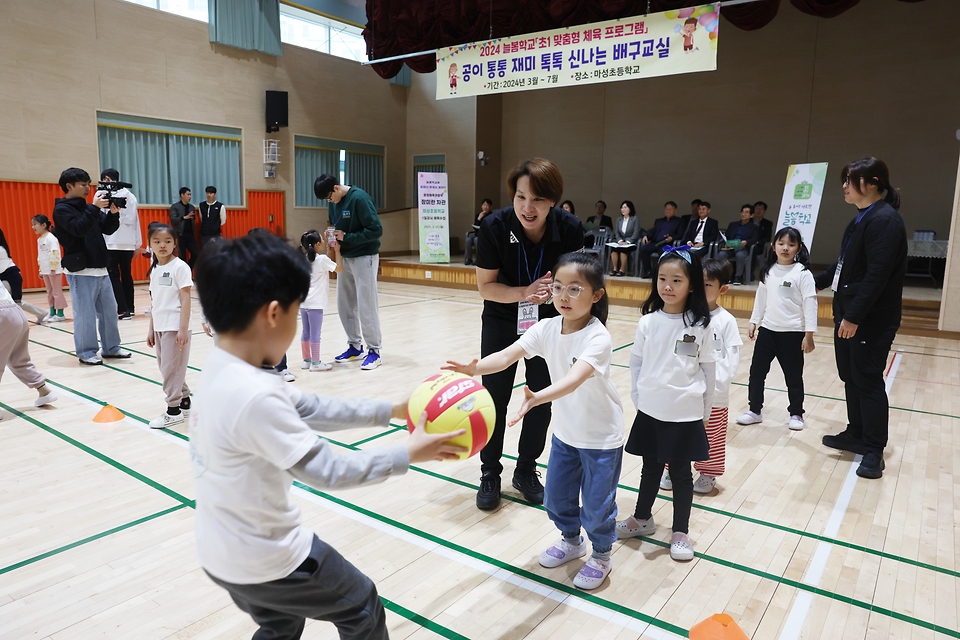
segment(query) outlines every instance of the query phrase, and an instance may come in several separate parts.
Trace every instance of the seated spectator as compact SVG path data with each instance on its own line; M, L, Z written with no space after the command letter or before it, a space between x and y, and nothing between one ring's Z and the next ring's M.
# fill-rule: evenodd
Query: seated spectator
M690 202L691 208L691 213L686 214L681 217L681 229L684 233L691 219L699 217L699 207L702 202L700 199L695 199Z
M751 248L759 242L760 234L760 228L753 221L753 207L747 203L741 206L740 220L731 223L728 227L726 233L727 245L721 249L721 256L727 260L736 263L736 269L732 284L739 285L746 279L748 266L748 259ZM736 247L732 246L733 243L738 243Z
M677 206L675 202L669 200L664 206L664 217L655 221L653 228L641 237L637 258L640 266L641 277L646 278L651 277L652 259L657 259L662 252L662 247L673 242L681 236L684 228L681 219L676 216Z
M624 201L620 209L622 218L616 223L614 231L615 235L614 242L619 246L611 247L612 276L624 276L624 269L628 262L629 254L637 249L637 244L643 232L639 220L636 216L636 211L634 205L631 201Z
M607 206L605 202L599 199L596 204L596 211L595 215L588 217L586 221L583 224L585 231L593 231L600 227L612 229L613 225L612 219L608 216L605 213Z
M702 201L698 207L698 214L696 218L691 218L683 237L683 244L688 244L694 249L703 250L712 243L720 239L719 228L717 221L709 217L711 206L708 201Z
M464 265L470 265L474 264L473 255L474 249L476 245L477 239L476 235L480 227L480 223L483 218L492 211L493 204L491 199L484 198L481 205L481 209L476 215L472 225L472 230L467 232L465 242L465 252Z
M570 200L566 200L561 204L561 208L565 210L574 215L576 215L575 210L574 204Z
M767 204L762 201L758 201L753 206L753 220L760 230L760 235L759 242L763 244L771 242L773 227L773 222L764 218L765 213L767 209Z

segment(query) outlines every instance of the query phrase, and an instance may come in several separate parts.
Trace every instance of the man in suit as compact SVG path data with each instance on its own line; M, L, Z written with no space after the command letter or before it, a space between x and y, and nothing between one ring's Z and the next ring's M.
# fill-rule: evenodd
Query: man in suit
M759 243L765 244L771 242L773 234L773 227L774 223L764 217L767 209L767 204L762 201L758 201L753 206L753 220L760 230L760 234Z
M664 206L664 217L655 221L653 228L641 237L638 256L641 272L641 277L646 278L651 277L651 263L653 258L657 258L662 252L662 247L673 242L682 232L681 220L676 217L677 206L675 202L669 201Z
M835 354L839 376L844 381L848 422L847 428L839 434L822 436L824 446L864 455L856 474L862 477L876 479L881 477L884 466L882 454L888 439L889 406L883 377L887 356L901 321L903 281L907 263L907 242L905 225L898 211L899 195L890 184L886 164L874 158L865 158L848 166L843 185L846 202L857 206L858 214L848 225L844 233L838 259L816 278L817 289L832 288L835 292L833 299Z
M741 206L740 220L732 222L726 230L726 238L728 243L721 251L721 256L728 260L736 263L736 269L732 284L741 285L746 275L749 253L752 247L758 243L760 236L760 229L753 221L753 206L745 204ZM729 241L739 241L739 245L736 249L730 246Z
M719 226L716 220L709 217L711 206L708 201L702 201L698 208L698 216L690 220L682 240L684 244L688 244L694 249L702 251L713 242L719 240Z
M593 231L600 227L604 227L608 229L613 229L613 223L611 217L605 214L607 206L605 202L599 199L596 204L596 211L595 215L588 217L585 223L583 223L584 229L588 231Z

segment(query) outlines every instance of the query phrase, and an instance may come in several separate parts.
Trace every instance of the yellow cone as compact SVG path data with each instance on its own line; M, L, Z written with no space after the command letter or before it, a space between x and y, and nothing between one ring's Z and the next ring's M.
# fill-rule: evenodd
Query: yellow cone
M112 405L106 405L99 411L93 419L94 422L99 423L106 423L119 421L124 419L124 414Z

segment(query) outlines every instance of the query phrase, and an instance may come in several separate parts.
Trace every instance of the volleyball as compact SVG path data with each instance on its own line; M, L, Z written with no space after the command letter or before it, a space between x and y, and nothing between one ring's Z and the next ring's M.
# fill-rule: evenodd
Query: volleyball
M460 454L460 460L475 455L485 446L492 436L494 429L496 412L491 395L478 381L464 374L453 372L444 372L430 377L418 386L411 396L407 409L407 428L412 433L423 411L428 412L425 430L429 433L446 433L466 429L466 434L449 440L449 444L466 448L468 452Z

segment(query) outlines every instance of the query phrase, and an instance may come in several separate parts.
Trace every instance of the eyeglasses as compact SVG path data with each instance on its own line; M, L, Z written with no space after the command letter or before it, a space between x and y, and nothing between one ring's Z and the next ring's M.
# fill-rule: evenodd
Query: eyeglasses
M578 285L571 285L565 286L555 282L551 287L551 292L554 297L560 297L565 290L569 298L574 299L578 298L585 288Z

